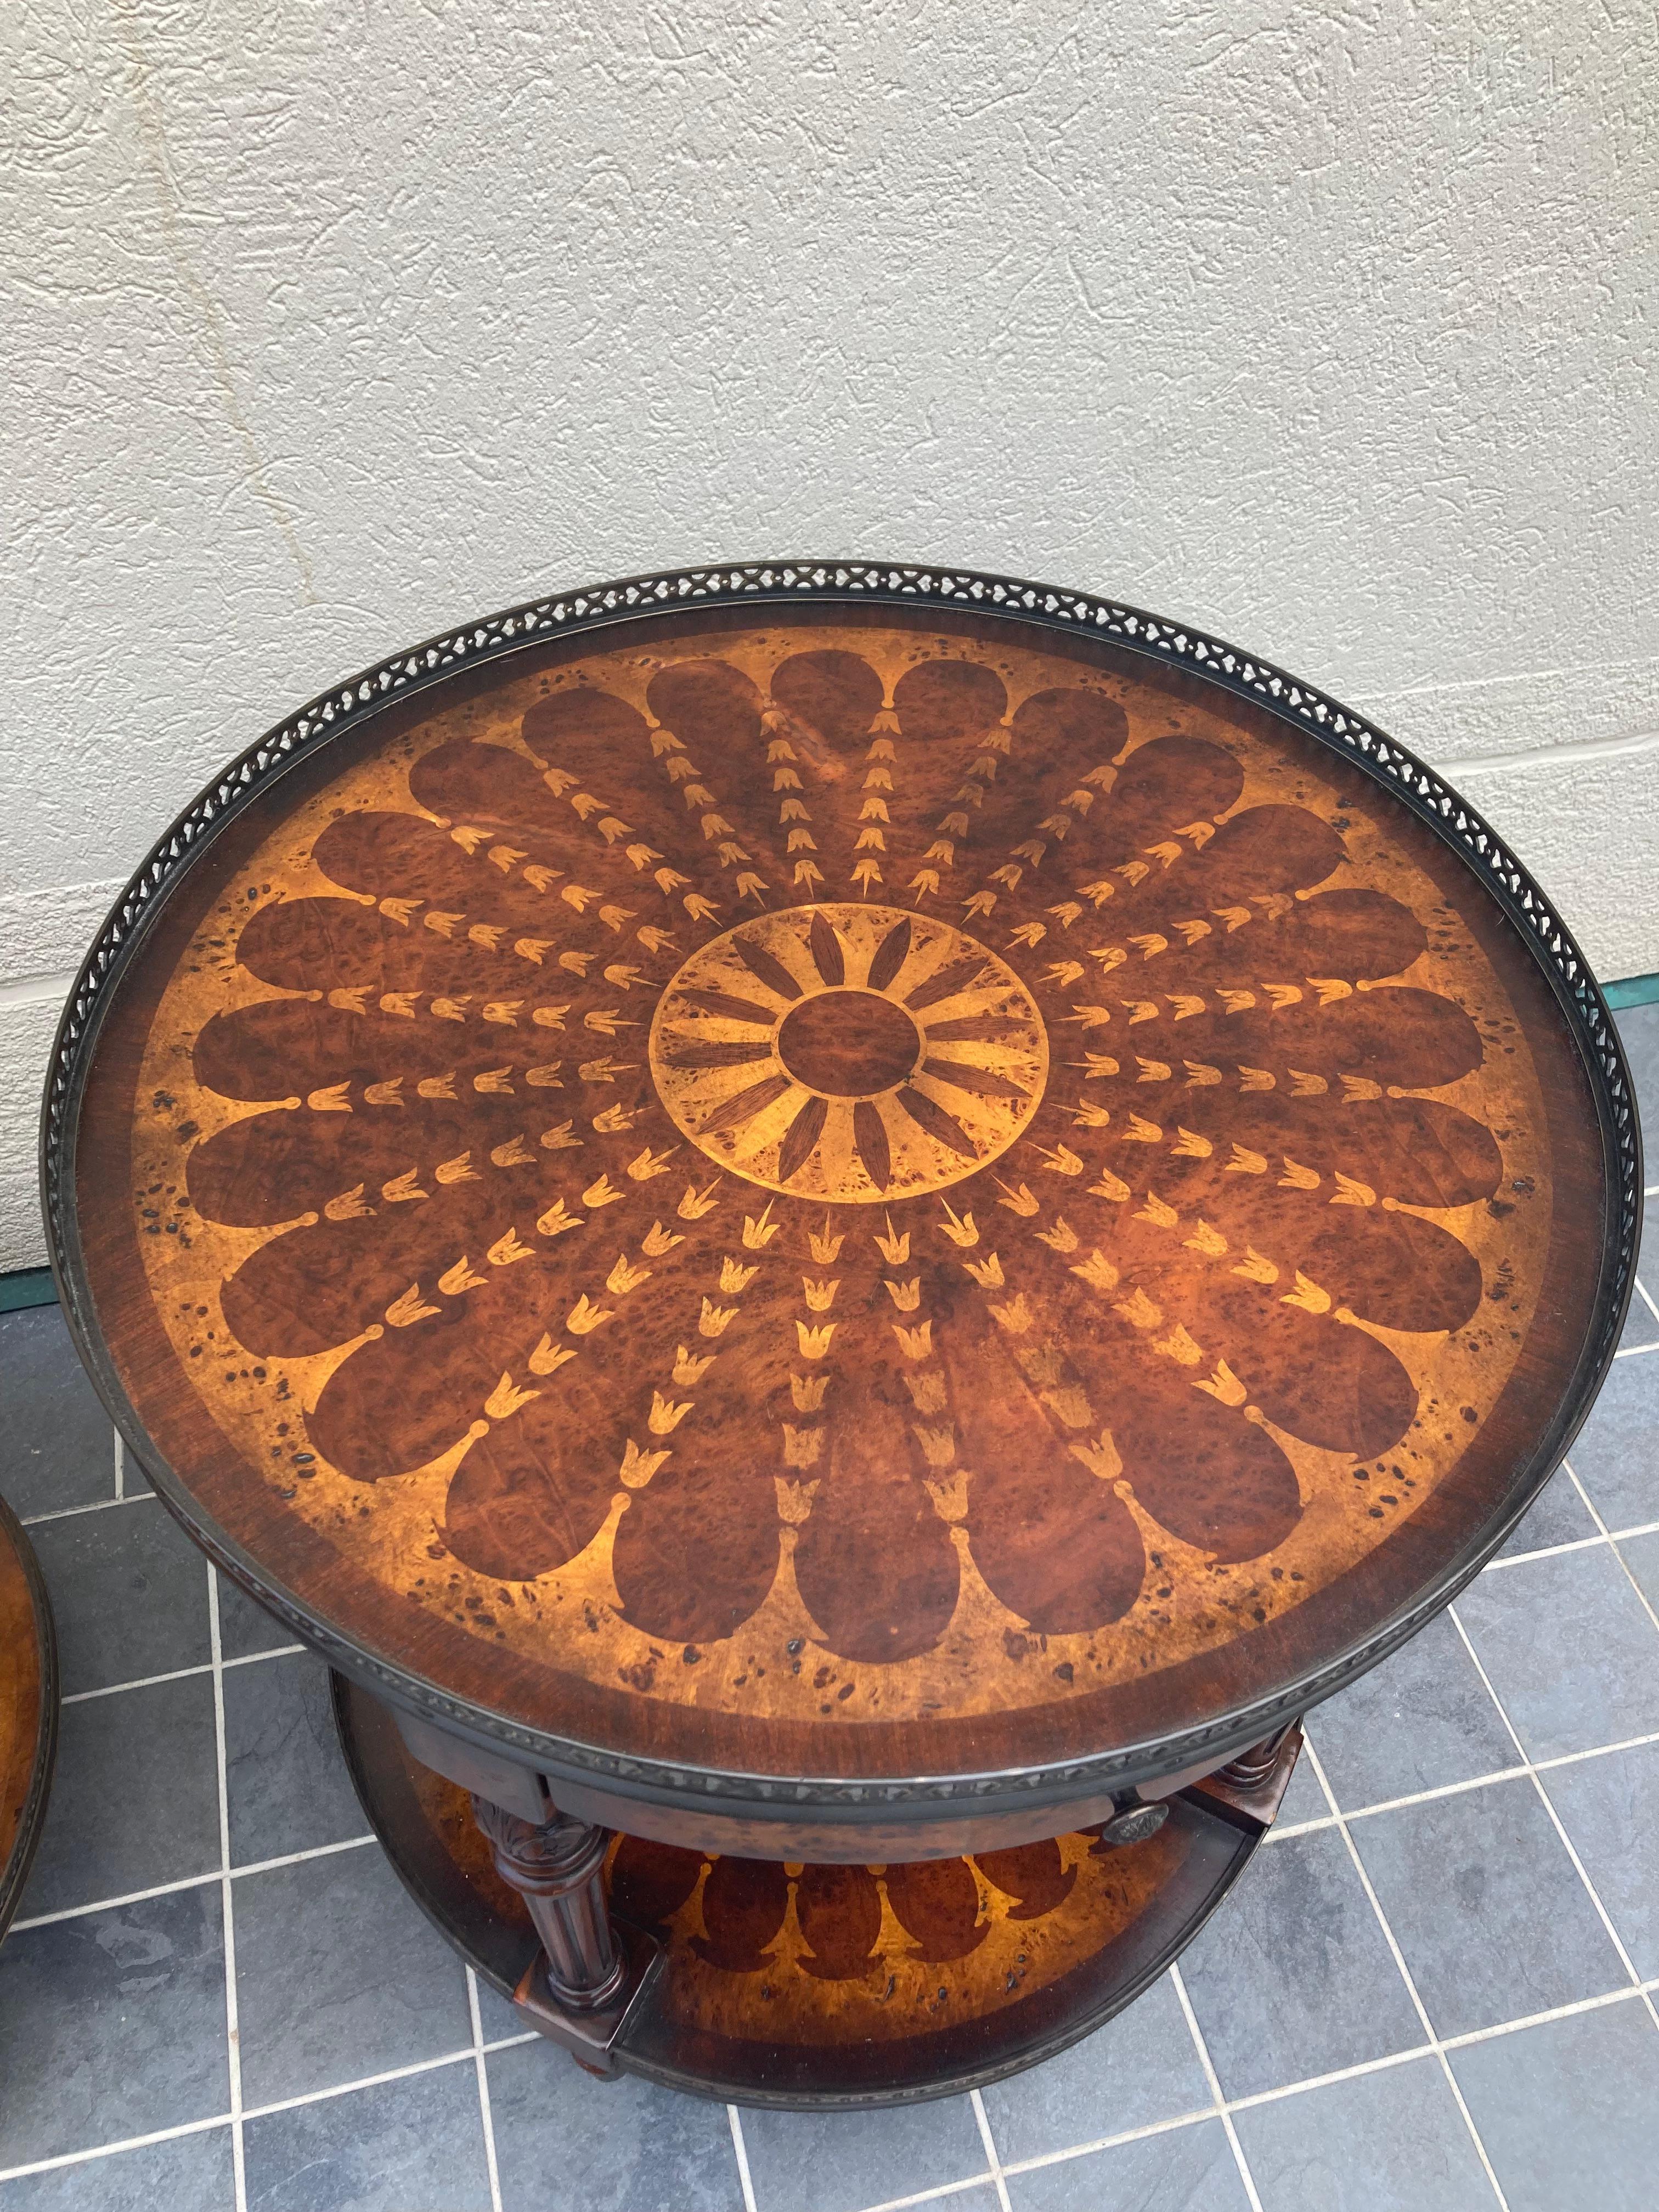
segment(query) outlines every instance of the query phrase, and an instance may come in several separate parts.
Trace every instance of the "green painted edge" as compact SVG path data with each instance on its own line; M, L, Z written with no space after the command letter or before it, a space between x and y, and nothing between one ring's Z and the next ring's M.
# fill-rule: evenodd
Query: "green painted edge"
M44 1267L0 1273L0 1313L40 1307L56 1304L56 1290L51 1270ZM1608 1006L1616 1011L1659 1002L1659 973L1607 982L1601 987Z
M1604 984L1602 989L1608 1006L1616 1011L1659 1001L1659 975L1650 974Z

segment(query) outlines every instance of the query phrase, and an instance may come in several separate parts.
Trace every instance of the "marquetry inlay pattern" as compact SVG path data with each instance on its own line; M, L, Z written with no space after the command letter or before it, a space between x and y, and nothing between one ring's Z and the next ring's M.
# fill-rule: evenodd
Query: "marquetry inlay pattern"
M151 1295L180 1372L264 1493L416 1615L631 1697L823 1725L1047 1705L1213 1651L1280 1618L1386 1543L1460 1464L1509 1379L1539 1301L1553 1171L1533 1060L1500 975L1380 794L1369 800L1255 712L1042 635L1018 647L887 623L875 611L573 650L540 673L514 664L383 740L355 743L234 870L166 982L143 1048L130 1196Z

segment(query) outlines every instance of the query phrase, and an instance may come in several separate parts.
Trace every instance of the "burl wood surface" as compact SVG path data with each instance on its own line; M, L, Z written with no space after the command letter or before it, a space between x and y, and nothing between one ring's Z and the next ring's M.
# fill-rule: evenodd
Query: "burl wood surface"
M25 1842L21 1833L43 1744L41 1691L43 1659L40 1629L29 1580L10 1516L0 1511L0 1903L14 1900L13 1858Z
M655 1936L667 1952L667 1970L653 2003L672 2037L804 2053L911 2045L940 2031L994 2024L1097 1960L1161 1900L1191 1854L1197 1827L1179 1802L1162 1828L1143 1843L1112 1847L1094 1829L971 1856L872 1865L788 1863L700 1853L625 1836L612 1840L604 1876L611 1911ZM408 1761L407 1772L422 1817L471 1887L500 1918L533 1934L523 1901L496 1875L465 1791ZM912 2063L908 2049L896 2049L895 2064Z
M190 873L103 1034L82 1127L79 1206L97 1316L155 1453L271 1579L368 1651L550 1735L762 1772L952 1772L1097 1749L1182 1724L1329 1659L1410 1598L1490 1516L1562 1395L1587 1326L1604 1203L1588 1087L1529 956L1471 872L1399 805L1313 740L1215 688L1114 649L1001 621L798 611L756 627L681 617L523 654L395 709L275 788Z

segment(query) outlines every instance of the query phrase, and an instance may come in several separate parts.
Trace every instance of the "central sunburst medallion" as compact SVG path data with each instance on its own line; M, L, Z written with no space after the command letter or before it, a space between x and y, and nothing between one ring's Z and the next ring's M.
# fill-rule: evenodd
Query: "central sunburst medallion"
M650 1063L662 1101L683 1133L718 1164L765 1188L830 1202L887 1201L947 1188L1001 1155L1026 1127L1042 1100L1049 1062L1046 1034L1035 1002L1013 971L996 955L949 925L878 905L811 905L747 920L690 957L663 994L652 1027Z

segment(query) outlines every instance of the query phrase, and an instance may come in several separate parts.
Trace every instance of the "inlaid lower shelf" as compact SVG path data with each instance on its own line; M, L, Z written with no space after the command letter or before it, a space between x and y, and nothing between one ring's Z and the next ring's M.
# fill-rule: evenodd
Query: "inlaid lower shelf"
M618 1835L607 1856L605 1887L619 1930L659 1944L662 1964L629 2013L613 2055L621 2068L701 2095L779 2106L900 2104L966 2091L1050 2057L1127 2006L1191 1940L1253 1853L1286 1785L1302 1741L1293 1729L1260 1788L1248 1796L1202 1784L1173 1796L1162 1826L1143 1841L1115 1846L1091 1831L964 1856L886 1865L803 1864L714 1856ZM405 1886L450 1942L504 1998L525 1988L539 1952L524 1902L496 1874L466 1790L415 1761L387 1709L336 1674L336 1711L344 1752L366 1812Z

